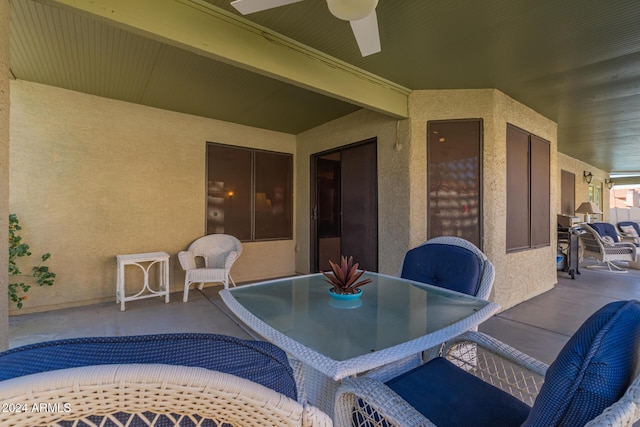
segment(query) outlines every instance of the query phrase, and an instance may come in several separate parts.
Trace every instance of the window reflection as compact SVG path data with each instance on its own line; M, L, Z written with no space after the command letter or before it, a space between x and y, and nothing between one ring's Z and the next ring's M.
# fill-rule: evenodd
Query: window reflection
M213 143L207 143L207 234L223 233L233 235L242 241L292 238L292 155L262 151Z
M434 121L428 123L428 238L440 236L454 236L461 237L480 247L480 143L481 121L476 119L468 120Z

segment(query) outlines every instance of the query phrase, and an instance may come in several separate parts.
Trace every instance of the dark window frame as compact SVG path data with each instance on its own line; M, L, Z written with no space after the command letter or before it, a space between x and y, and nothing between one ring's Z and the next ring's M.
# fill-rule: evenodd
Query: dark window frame
M211 208L209 183L211 180L210 159L216 147L227 150L238 150L238 153L245 152L250 153L250 188L248 198L248 204L250 212L249 229L240 234L239 240L246 242L256 242L286 240L293 240L293 154L289 153L245 147L231 145L208 141L206 146L205 171L206 184L205 189L205 234L216 234L216 231L210 231L209 216ZM258 189L260 184L257 174L261 167L258 163L262 153L268 156L281 156L287 166L284 179L285 183L282 192L283 208L282 215L286 224L282 228L285 232L277 236L263 237L259 236L260 230L256 230L256 210ZM223 197L229 198L229 191L223 190ZM238 198L237 194L230 196Z

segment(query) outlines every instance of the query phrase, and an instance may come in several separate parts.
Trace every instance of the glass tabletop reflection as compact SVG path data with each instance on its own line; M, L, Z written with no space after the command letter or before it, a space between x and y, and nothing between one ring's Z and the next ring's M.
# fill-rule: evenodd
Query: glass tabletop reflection
M464 319L487 306L488 302L463 294L390 276L367 272L361 278L370 278L373 282L362 287L363 293L359 299L350 301L337 300L328 294L330 287L322 274L300 276L243 286L228 290L234 299L255 317L284 335L333 360L341 361L392 347L435 332Z

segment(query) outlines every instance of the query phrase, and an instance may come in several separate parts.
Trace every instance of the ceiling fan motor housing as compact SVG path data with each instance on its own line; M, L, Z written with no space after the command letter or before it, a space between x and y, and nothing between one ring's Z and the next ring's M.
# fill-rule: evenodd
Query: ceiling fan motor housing
M359 20L368 16L375 10L378 0L326 0L329 10L336 18L348 21L354 21Z

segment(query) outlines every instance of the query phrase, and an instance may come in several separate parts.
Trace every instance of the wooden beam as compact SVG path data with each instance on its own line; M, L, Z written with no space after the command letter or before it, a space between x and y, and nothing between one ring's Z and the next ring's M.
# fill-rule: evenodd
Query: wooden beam
M200 0L42 0L42 2L58 7L65 7L100 18L120 27L159 41L220 61L369 109L400 118L408 118L408 97L410 90L322 53Z

